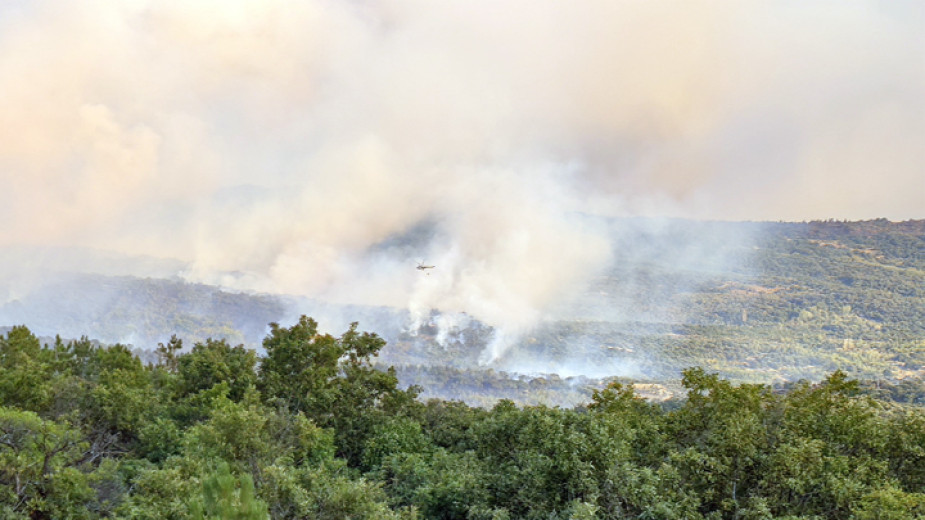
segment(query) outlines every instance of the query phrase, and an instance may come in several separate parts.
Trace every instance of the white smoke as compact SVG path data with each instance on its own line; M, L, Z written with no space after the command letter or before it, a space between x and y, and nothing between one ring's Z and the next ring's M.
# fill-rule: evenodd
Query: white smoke
M245 289L301 294L336 302L400 306L420 320L432 310L480 319L500 331L483 358L489 361L611 261L612 239L577 215L655 214L725 219L898 218L922 217L925 152L925 13L920 2L629 2L479 1L451 4L412 0L361 1L205 0L193 1L38 0L0 5L0 179L8 194L0 208L0 245L77 246L183 260L187 279ZM429 222L434 232L416 251L375 247ZM438 266L427 274L412 269L419 258Z

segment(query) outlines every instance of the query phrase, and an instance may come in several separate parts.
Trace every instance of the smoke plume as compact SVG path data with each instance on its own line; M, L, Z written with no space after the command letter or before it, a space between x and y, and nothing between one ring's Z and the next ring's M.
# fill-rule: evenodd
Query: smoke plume
M398 306L422 321L432 309L468 315L499 328L498 340L485 351L486 362L500 355L507 340L527 330L612 261L612 234L584 217L650 214L715 219L922 218L925 153L925 12L920 1L768 2L490 1L439 3L419 0L286 2L281 0L115 1L13 0L0 6L0 179L7 195L0 207L0 246L75 246L184 261L186 279L241 289L298 294L334 302ZM418 260L437 266L426 273L413 269Z

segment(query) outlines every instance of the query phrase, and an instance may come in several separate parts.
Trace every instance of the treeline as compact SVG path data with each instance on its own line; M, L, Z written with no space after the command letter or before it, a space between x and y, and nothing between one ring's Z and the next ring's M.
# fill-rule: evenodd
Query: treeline
M176 337L158 349L158 363L145 365L124 345L98 347L85 340L42 345L28 329L16 326L0 339L0 514L3 518L316 519L904 519L925 517L925 415L920 408L875 399L838 371L819 384L799 383L784 389L752 384L735 385L697 368L684 372L686 399L660 404L639 399L632 386L616 383L594 392L586 406L569 409L517 405L503 400L488 410L443 400L420 401L420 388L400 388L394 370L377 371L371 363L385 344L378 336L351 328L339 337L318 333L316 322L304 317L290 328L272 325L261 360L250 350L211 339L186 350Z

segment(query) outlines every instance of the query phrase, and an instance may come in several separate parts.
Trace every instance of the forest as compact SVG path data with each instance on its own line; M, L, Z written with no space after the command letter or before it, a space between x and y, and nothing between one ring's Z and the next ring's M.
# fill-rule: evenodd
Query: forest
M44 344L25 326L12 327L0 340L0 516L11 519L109 518L168 519L743 519L925 519L925 410L914 403L917 386L870 384L835 370L817 382L797 381L781 385L734 383L700 367L685 369L679 382L683 395L660 401L642 399L633 385L615 381L592 391L585 405L570 407L519 405L506 398L482 408L455 401L422 398L422 387L400 385L396 370L375 363L386 341L354 324L340 336L321 333L315 320L304 316L289 328L271 324L260 357L251 349L212 339L185 346L177 336L158 346L154 361L144 362L125 345L59 339Z

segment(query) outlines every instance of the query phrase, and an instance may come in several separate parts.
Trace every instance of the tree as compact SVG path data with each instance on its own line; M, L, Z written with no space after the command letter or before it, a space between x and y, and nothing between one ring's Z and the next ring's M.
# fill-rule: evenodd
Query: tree
M386 343L376 334L358 332L356 322L339 338L318 332L317 322L303 315L296 324L287 329L271 323L271 333L264 341L266 355L261 364L257 383L265 400L273 401L291 411L304 413L317 424L334 430L338 454L355 466L362 464L362 453L368 437L373 434L375 427L389 416L418 413L421 407L414 399L417 394L417 388L400 391L394 370L380 371L372 367L371 360Z
M0 407L0 494L0 504L10 513L26 515L33 519L70 518L86 518L85 505L92 500L94 494L88 483L87 476L76 468L85 458L88 446L80 432L67 425L41 419L33 412Z
M776 399L767 387L762 385L746 384L735 386L713 374L709 374L700 368L684 370L682 382L688 390L688 401L669 417L668 426L675 445L674 463L691 487L701 497L703 511L739 511L744 505L743 499L752 492L761 476L764 459L774 441L779 425L779 407Z
M236 401L241 399L249 387L256 384L257 379L255 369L257 360L254 351L246 348L242 345L231 347L223 340L207 339L205 343L197 343L189 353L179 356L176 361L178 379L178 391L181 396L192 394L202 390L207 390L217 383L226 382L229 387L229 397Z
M12 327L5 338L0 338L0 405L13 406L24 410L43 411L50 405L52 393L51 383L52 379L52 368L37 338L24 326Z
M291 410L309 412L313 416L330 415L330 409L336 401L335 380L339 374L339 362L345 351L334 336L318 333L316 320L302 316L296 324L288 328L281 327L275 323L270 324L270 335L262 341L267 355L261 360L258 382L258 387L266 399L281 399Z
M190 515L193 520L269 520L267 504L255 497L254 483L250 475L245 474L238 478L232 475L227 463L221 462L214 473L203 479L201 494L190 504Z
M167 371L172 373L177 371L179 355L182 350L182 340L173 334L167 344L159 343L156 352L159 363L164 366Z

